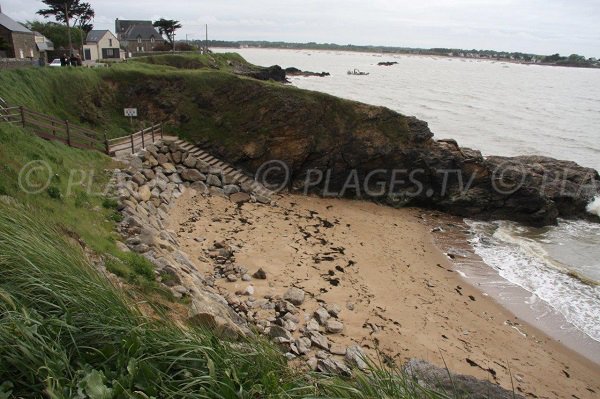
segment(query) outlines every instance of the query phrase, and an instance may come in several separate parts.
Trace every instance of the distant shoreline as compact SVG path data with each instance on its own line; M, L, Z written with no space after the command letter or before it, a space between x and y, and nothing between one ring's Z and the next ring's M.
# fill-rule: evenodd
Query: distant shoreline
M318 51L333 51L390 55L430 56L464 60L477 60L499 62L507 62L517 64L593 69L600 69L600 60L596 61L585 60L584 63L572 63L567 61L559 62L545 62L540 60L545 56L534 54L499 52L488 51L497 55L476 56L473 51L466 50L446 49L449 52L436 51L436 49L406 49L386 47L354 46L340 46L334 45L330 47L320 45L312 46L308 44L280 43L265 43L245 44L246 42L209 42L209 47L216 48L245 49L301 50ZM530 61L523 59L509 58L516 56L531 57L535 61ZM465 55L451 55L450 52ZM503 58L502 54L508 55Z

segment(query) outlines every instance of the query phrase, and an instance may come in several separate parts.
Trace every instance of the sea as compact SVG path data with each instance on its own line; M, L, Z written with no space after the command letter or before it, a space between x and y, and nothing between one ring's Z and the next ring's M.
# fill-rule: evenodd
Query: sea
M584 166L600 170L600 70L528 65L498 61L409 55L300 50L283 50L246 48L220 51L236 51L251 63L264 66L277 65L316 72L330 72L330 77L292 77L291 83L300 88L318 91L369 104L384 106L406 115L413 115L427 122L436 139L453 138L462 146L478 149L485 155L510 156L536 154L574 161ZM597 351L600 343L600 224L583 221L561 220L558 226L531 228L514 222L466 220L469 230L469 243L476 254L504 280L503 284L516 287L530 294L519 297L546 329L576 330L577 335L590 340ZM588 212L600 215L600 198L589 203ZM544 323L544 318L559 314L558 323ZM356 69L369 75L348 75L347 71ZM390 66L378 66L378 62L398 62ZM569 340L569 333L557 336ZM503 301L501 291L496 300Z

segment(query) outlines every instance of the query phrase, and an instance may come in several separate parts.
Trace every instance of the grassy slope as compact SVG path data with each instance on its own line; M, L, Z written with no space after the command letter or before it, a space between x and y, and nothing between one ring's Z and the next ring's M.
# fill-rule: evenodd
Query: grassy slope
M234 151L248 142L285 131L295 135L310 136L317 142L337 141L336 134L346 134L363 126L376 129L393 138L402 140L408 130L403 117L388 110L369 108L354 102L319 93L302 90L289 86L240 77L232 74L228 62L242 63L252 68L237 54L211 55L211 61L202 55L192 56L166 55L144 58L109 68L89 69L36 69L9 71L0 74L0 96L12 104L21 105L90 126L99 131L106 131L111 138L132 132L129 122L122 114L123 107L138 107L140 116L137 122L167 122L170 131L194 140L208 139L217 145L224 145ZM373 109L380 113L372 118Z

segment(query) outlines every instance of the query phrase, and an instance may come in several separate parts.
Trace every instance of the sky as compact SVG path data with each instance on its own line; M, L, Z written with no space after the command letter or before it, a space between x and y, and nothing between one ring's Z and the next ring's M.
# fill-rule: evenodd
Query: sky
M565 56L574 53L600 58L600 0L363 0L293 1L275 0L220 0L216 1L174 0L88 0L96 11L95 28L114 30L114 18L156 20L162 17L180 20L184 27L177 33L177 39L200 39L204 37L204 24L209 24L209 39L222 40L259 40L367 45L381 45L425 48L438 47L472 49L488 49L543 54L560 53ZM38 0L0 0L3 12L18 21L42 19L34 13L44 5Z

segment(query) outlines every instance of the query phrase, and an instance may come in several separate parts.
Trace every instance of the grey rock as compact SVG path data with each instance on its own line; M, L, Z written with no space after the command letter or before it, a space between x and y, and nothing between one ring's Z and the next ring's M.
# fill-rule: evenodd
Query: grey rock
M334 319L329 319L326 323L325 327L327 332L334 334L337 334L342 332L344 328L344 324Z
M285 300L297 306L302 304L304 302L305 296L305 292L301 289L295 287L291 287L293 288L290 288L285 292L283 296L284 300Z
M196 169L185 169L181 172L181 176L183 180L191 182L202 181L206 181L207 177Z
M309 331L319 331L320 327L319 323L313 318L312 318L307 322L306 326L306 330Z
M161 165L165 174L169 174L176 173L177 171L176 167L171 163L165 163Z
M174 163L177 164L181 163L182 161L182 155L181 151L176 151L172 153L172 158Z
M344 356L346 353L346 347L342 345L334 344L333 343L330 347L329 352L334 355Z
M512 399L514 398L523 399L523 397L515 392L506 390L499 386L489 381L479 380L474 377L450 373L447 369L443 368L437 367L425 361L416 359L412 359L404 365L404 371L423 387L444 392L452 392L454 397L467 397L471 399Z
M344 363L332 358L326 359L318 359L317 370L324 373L334 375L341 375L349 378L352 374L350 370Z
M292 336L290 332L282 327L275 325L274 325L270 327L269 336L269 337L273 339L278 338L283 338L287 340L288 342L292 340Z
M251 199L250 195L246 193L241 192L237 192L230 195L230 200L235 203L237 204L241 204L249 202Z
M227 280L230 282L236 282L238 280L237 276L233 274L229 274L228 276L227 274Z
M195 168L197 163L197 159L192 155L190 154L184 159L183 164L183 165L189 168Z
M241 278L242 280L243 281L248 282L252 280L252 277L248 274L244 274L244 276L243 274Z
M314 312L314 316L317 321L320 325L324 325L326 324L330 317L329 313L325 308L321 307Z
M329 314L332 316L337 318L341 312L342 310L341 306L340 306L336 304L327 304L325 307Z
M236 185L235 185L229 184L231 185L225 185L224 184L223 189L226 195L230 196L232 194L238 193L240 192L240 188Z
M200 160L198 160L195 166L195 168L199 170L200 172L205 174L209 173L210 169L210 165L204 161Z
M227 197L222 189L218 187L212 186L209 189L209 194L213 196L225 198L227 198Z
M142 173L138 172L132 176L132 179L136 184L141 185L145 184L146 183L146 179L144 175Z
M264 280L267 278L267 273L261 268L258 269L252 276L257 279Z
M312 345L311 340L305 337L300 337L302 338L298 338L295 342L296 347L299 353L299 354L304 355L310 352L310 349Z
M368 369L368 366L366 362L367 359L365 355L360 346L355 345L347 348L346 352L345 357L346 362L353 367L357 367L359 369L363 371Z
M306 363L310 370L315 371L317 371L318 363L318 359L315 357L311 357L313 358L308 359Z
M211 174L210 173L207 177L206 182L209 186L222 187L222 183L220 179L217 175Z
M310 339L312 344L317 347L321 349L328 350L329 348L329 342L327 338L321 334L317 332L311 332L310 335Z

